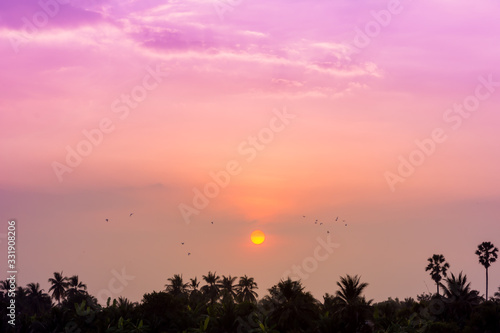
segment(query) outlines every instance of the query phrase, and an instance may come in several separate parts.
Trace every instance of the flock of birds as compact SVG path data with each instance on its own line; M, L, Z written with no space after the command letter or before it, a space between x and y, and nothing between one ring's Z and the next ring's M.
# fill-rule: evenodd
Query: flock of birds
M321 222L320 223L318 219L316 219L314 223L314 224L318 224L318 221L319 223L319 225L323 225L323 222ZM345 225L346 228L348 224L347 224L345 219L342 220L342 221ZM335 219L335 222L338 222L339 218L338 215ZM129 214L129 217L132 217L133 213L134 214L133 212ZM185 242L181 242L181 246L185 245ZM187 252L187 255L190 256L191 254L191 252ZM107 222L109 222L109 219L107 218L104 220ZM301 216L305 219L306 217L305 215ZM327 234L331 233L329 232L331 231L327 230ZM211 222L212 226L214 223L212 220Z
M318 224L318 221L320 226L323 225L323 222L319 222L319 221L317 218L314 223L317 224ZM346 221L344 218L341 222L345 224L345 227L349 226L347 225L349 224L345 223ZM339 217L338 216L336 217L334 222L338 222L339 221ZM329 232L331 231L327 230L327 234L331 233ZM304 215L301 217L306 218L306 216Z

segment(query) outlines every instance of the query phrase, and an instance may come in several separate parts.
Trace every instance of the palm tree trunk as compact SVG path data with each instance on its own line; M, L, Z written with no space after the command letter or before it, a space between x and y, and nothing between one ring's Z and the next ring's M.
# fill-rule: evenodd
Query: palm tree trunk
M486 301L488 301L488 268L486 268Z
M438 282L436 283L437 287L437 294L439 297L439 283Z

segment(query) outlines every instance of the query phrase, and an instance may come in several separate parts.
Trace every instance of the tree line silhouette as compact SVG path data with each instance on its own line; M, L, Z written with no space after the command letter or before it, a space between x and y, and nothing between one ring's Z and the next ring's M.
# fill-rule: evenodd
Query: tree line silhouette
M65 277L62 272L56 272L47 280L50 284L49 294L42 290L39 283L30 283L25 287L16 287L16 327L10 326L6 321L10 286L8 280L0 281L1 298L2 332L69 332L73 333L100 332L178 332L182 333L199 332L275 333L296 332L327 333L331 332L410 333L468 332L473 333L500 332L500 285L493 298L488 299L488 270L498 257L498 249L489 242L483 242L478 247L479 263L486 268L486 297L482 297L478 291L472 290L465 273L447 275L450 267L442 254L435 254L429 258L426 269L436 284L436 293L424 293L417 296L417 300L410 297L401 301L397 298L375 303L371 300L367 300L363 294L368 285L357 275L341 276L336 285L338 289L334 294L325 293L322 302L314 298L311 293L306 291L300 280L283 279L267 290L268 294L259 299L256 291L259 287L252 277L219 276L214 272L210 272L199 281L196 277L185 281L181 273L168 278L164 290L144 294L141 302L132 302L125 298L108 299L105 305L101 305L87 290L87 286L79 280L78 276Z

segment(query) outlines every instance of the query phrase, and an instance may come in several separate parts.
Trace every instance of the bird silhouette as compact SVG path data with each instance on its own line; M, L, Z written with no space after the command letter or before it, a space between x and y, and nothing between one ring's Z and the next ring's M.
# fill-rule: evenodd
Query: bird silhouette
M212 224L214 224L213 220L211 223Z
M347 224L344 225L347 226Z
M320 223L320 225L323 225L323 223Z
M338 217L336 217L335 221L338 221Z
M331 232L327 231L328 234Z
M106 219L104 220L107 222L110 220Z
M184 245L184 242L180 243L183 245Z
M190 254L192 253L188 253L188 257Z
M129 217L130 217L135 213L130 213Z

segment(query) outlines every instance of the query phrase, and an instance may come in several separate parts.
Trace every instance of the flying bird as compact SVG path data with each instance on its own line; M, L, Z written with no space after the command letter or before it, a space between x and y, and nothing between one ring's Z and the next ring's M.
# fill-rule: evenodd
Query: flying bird
M212 224L214 224L213 220L211 223Z
M335 220L336 221L338 221L338 215Z
M183 245L184 245L184 242L180 243Z
M110 220L106 219L104 220L107 222Z
M190 254L192 253L188 253L188 257Z
M331 232L327 231L328 234Z
M135 213L130 213L129 217L130 217Z
M320 223L320 225L323 225L323 223Z

